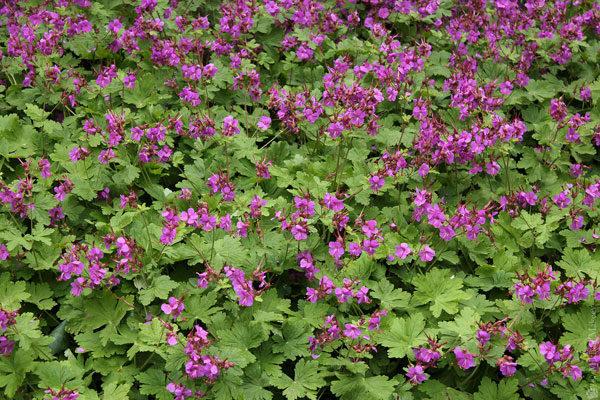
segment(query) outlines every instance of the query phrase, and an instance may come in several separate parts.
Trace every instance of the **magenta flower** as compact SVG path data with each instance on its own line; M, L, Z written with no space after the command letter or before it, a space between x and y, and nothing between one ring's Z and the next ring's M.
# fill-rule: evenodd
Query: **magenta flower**
M234 116L229 115L224 118L223 123L223 128L222 132L223 136L232 136L236 135L240 133L239 123L240 122L233 117Z
M324 195L324 199L323 201L326 207L331 210L335 212L338 212L344 209L344 205L343 201L337 198L335 194L327 193Z
M185 309L185 305L182 300L171 296L168 302L161 305L160 308L165 314L170 315L175 319L177 319Z
M345 324L345 328L343 332L344 336L351 339L355 339L359 338L362 332L358 327L352 324Z
M201 101L199 93L195 91L190 87L186 85L179 94L179 96L181 100L193 106L197 106L201 104Z
M5 244L0 244L0 260L7 260L10 255L7 248Z
M480 329L476 331L476 338L478 342L479 342L481 346L484 346L489 342L490 338L490 334L486 330Z
M505 355L497 361L497 365L502 375L505 376L509 377L515 374L516 370L517 364L518 363L514 362L513 358L510 356Z
M581 88L580 93L580 97L583 101L587 101L591 100L591 90L589 86L585 86Z
M419 364L415 365L410 364L406 369L405 367L406 376L413 385L417 385L427 380L427 376L424 372L423 366Z
M465 369L469 369L475 366L474 356L476 356L474 354L467 352L469 351L464 351L459 347L455 347L453 351L455 355L458 364L460 368Z
M272 121L270 117L268 116L261 116L257 124L257 126L259 130L264 131L268 130L270 126Z
M124 86L129 89L133 89L135 87L136 81L136 75L133 73L129 73L124 77L123 82Z
M401 243L395 247L395 256L400 259L403 260L407 258L412 252L412 250L408 244L406 243Z
M338 241L331 241L333 242L329 242L329 253L335 260L339 260L343 255L345 251L344 248L343 244Z
M568 363L565 367L562 368L562 373L565 378L570 377L573 381L577 381L581 380L583 375L582 371L580 367L576 365Z
M434 250L426 244L419 252L419 257L421 261L425 262L429 262L433 260L436 254Z

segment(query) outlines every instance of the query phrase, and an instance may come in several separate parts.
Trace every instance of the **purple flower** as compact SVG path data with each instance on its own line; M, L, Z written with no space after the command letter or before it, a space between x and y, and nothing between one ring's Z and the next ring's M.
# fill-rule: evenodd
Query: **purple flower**
M123 82L124 86L129 89L133 89L135 87L136 81L136 75L133 73L129 73L124 77Z
M385 183L385 179L378 176L379 175L374 175L369 178L369 180L370 186L373 191L378 191L383 187Z
M369 289L365 286L362 286L361 288L357 290L354 296L357 300L357 303L360 304L366 303L370 303L370 298L369 300L368 293Z
M407 243L401 243L395 247L395 256L400 259L404 260L407 257L412 253L412 251L410 247Z
M591 100L591 90L589 86L585 86L581 88L580 92L580 96L583 101L587 101Z
M549 364L552 364L560 359L560 355L557 351L557 349L555 345L550 342L542 342L539 346L540 353L546 360Z
M355 257L359 257L362 253L362 249L359 243L353 242L348 245L348 251L351 256Z
M343 201L338 199L335 194L327 193L324 196L324 203L327 208L335 212L338 212L344 209L344 205Z
M240 133L239 123L240 122L233 117L234 116L229 115L224 118L223 123L223 128L222 132L223 136L227 136L227 137L236 135Z
M343 332L344 336L351 339L357 339L361 334L362 333L360 329L356 326L352 324L345 324L345 328Z
M433 250L430 246L426 245L420 250L419 255L419 257L421 261L425 262L429 262L433 260L436 254L435 250Z
M455 355L458 364L460 368L465 369L469 369L475 366L474 355L474 354L467 352L469 351L464 351L459 347L455 347L453 351Z
M295 240L299 241L306 240L308 237L308 231L306 227L300 224L294 224L291 229L291 233Z
M582 376L582 371L580 367L576 365L568 363L562 370L563 375L566 379L566 377L570 377L573 381L577 381L581 380Z
M270 117L268 116L261 116L257 124L257 126L259 130L264 131L268 130L270 126L272 121Z
M490 334L486 330L480 329L476 331L476 338L478 342L479 342L481 346L484 346L489 342L490 338Z
M501 83L499 87L499 91L504 95L510 95L513 89L513 86L511 82L510 81L506 81L502 83Z
M197 106L201 104L201 101L199 93L195 91L191 88L191 87L187 86L183 88L179 94L179 96L184 102L188 103L193 106Z
M38 167L39 167L42 178L46 179L51 177L51 165L50 161L44 158L43 158L38 161Z
M516 370L517 364L513 359L511 356L504 356L497 361L497 365L499 368L502 375L505 376L509 377L515 374Z
M333 242L329 242L329 253L335 260L339 260L343 255L345 251L342 243L338 241L331 241Z
M4 336L0 336L0 356L9 356L13 352L15 344L15 342L11 340Z
M100 73L97 77L96 82L99 87L104 88L107 86L111 83L113 79L117 77L117 69L116 65L112 64L111 66L102 68Z
M7 248L5 244L0 244L0 260L7 260L10 255Z
M296 52L297 57L300 61L304 61L308 60L312 58L314 54L314 52L306 43L302 43L298 48Z
M406 376L413 385L417 385L427 380L427 376L424 372L423 366L419 364L415 365L410 364L406 369L405 367Z

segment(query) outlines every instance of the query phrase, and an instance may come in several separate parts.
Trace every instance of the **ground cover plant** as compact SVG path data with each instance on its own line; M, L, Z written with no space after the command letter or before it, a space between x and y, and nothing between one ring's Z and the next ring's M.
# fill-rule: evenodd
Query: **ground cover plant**
M423 399L427 400L600 399L600 282L600 80L599 56L600 4L587 0L236 0L214 1L190 0L2 0L0 8L0 398L81 400L90 399L338 399L351 400Z

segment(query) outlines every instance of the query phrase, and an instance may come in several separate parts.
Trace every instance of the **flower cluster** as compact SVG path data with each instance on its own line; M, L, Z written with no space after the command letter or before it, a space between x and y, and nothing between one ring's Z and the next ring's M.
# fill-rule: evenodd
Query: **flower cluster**
M208 332L204 330L201 326L195 325L188 335L184 351L188 359L185 364L185 373L191 379L198 379L203 378L209 382L213 382L218 378L222 371L235 366L230 362L211 355L205 354L205 350L211 345L211 341L208 337Z
M580 321L593 320L600 295L599 272L600 136L597 52L600 34L600 4L590 0L349 0L98 1L94 0L3 1L0 9L0 304L0 389L4 397L74 400L118 393L131 398L352 398L433 397L442 392L469 399L487 393L542 398L584 393L596 383L600 365L600 340L594 330L577 328ZM116 379L111 368L117 365L127 376Z
M347 278L344 278L341 286L336 286L332 280L327 276L325 275L319 279L317 288L308 287L306 291L306 296L308 301L315 303L319 300L323 299L332 294L334 294L339 303L345 303L352 299L356 299L358 304L366 303L370 303L371 301L368 296L369 287L361 285L360 281Z
M18 310L12 311L8 311L0 308L0 333L3 333L0 336L0 356L7 356L11 354L14 350L15 342L7 337L4 333L8 328L16 323L15 318L18 314Z
M61 256L61 262L58 267L60 274L57 280L62 281L69 281L73 278L71 285L71 295L80 296L85 288L93 289L102 285L110 287L118 285L120 281L119 275L126 275L133 271L138 271L142 265L140 258L141 249L133 239L122 236L116 237L113 233L104 237L105 251L115 250L110 261L106 259L104 251L98 247L91 247L85 244L75 244Z
M582 377L582 369L573 362L574 355L574 351L571 345L564 345L561 349L551 342L540 342L539 348L540 354L544 357L550 368L550 372L555 371L561 372L564 377L569 377L574 381L579 381Z
M340 340L342 341L357 354L374 352L377 351L376 347L372 342L368 332L377 332L380 328L381 318L387 315L387 310L380 310L375 312L367 319L362 317L356 324L350 323L346 323L342 326L334 315L327 316L318 334L308 337L309 349L313 359L318 359L320 356L317 351L323 351L326 346Z

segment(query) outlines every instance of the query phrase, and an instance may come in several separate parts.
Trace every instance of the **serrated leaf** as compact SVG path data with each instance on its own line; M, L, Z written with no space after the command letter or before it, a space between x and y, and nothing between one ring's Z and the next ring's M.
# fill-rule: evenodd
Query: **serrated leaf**
M425 343L427 338L424 332L425 322L422 313L413 313L407 318L397 318L393 320L389 328L381 333L378 340L380 344L388 348L388 356L392 358L402 358L411 352L413 348Z
M434 268L426 274L415 277L412 282L416 290L412 299L416 305L430 304L430 309L435 317L439 317L443 310L449 314L454 314L458 312L458 304L462 301L471 298L472 294L461 290L463 286L463 280L454 276L451 271Z

